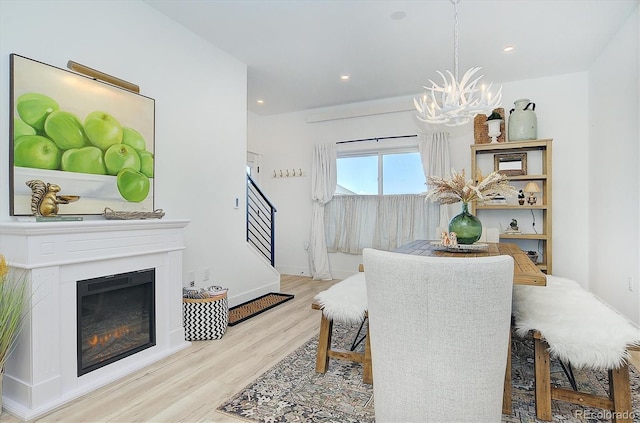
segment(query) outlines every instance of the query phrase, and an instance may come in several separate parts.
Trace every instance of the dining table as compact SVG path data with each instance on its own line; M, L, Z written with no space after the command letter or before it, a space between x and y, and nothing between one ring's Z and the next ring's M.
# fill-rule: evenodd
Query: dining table
M394 252L413 255L437 257L483 257L503 255L511 256L514 261L514 274L513 281L514 285L530 285L542 287L546 286L546 275L542 271L516 243L477 243L470 246L459 245L455 246L444 246L439 241L427 240L416 240L394 249ZM502 413L507 414L512 414L512 389L511 366L511 350L509 346L507 356L507 363L504 381Z

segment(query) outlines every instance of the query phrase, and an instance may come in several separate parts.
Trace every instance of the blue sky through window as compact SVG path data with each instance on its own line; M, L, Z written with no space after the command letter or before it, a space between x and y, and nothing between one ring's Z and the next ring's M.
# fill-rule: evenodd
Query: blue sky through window
M419 152L414 153L388 154L383 156L383 194L391 195L392 194L418 194L426 191L425 179L420 157Z
M410 152L408 153L381 154L383 171L383 194L418 194L426 191L425 179L422 167L419 152ZM337 178L338 188L336 192L340 194L378 195L378 161L379 155L371 155L340 157L337 161Z

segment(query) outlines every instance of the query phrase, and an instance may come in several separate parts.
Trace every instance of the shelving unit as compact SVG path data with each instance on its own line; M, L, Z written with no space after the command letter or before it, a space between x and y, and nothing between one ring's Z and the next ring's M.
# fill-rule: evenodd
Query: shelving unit
M526 153L526 171L531 173L520 175L508 176L511 183L519 189L524 189L525 184L531 181L536 182L541 188L537 203L533 205L526 203L519 206L517 198L508 198L506 204L470 204L471 213L476 215L486 226L491 226L497 222L510 222L514 215L520 216L520 221L531 220L531 228L523 229L521 233L505 233L502 226L500 238L516 243L524 250L533 250L539 253L537 265L541 270L547 273L552 273L552 139L537 140L471 145L471 175L477 176L479 171L485 175L495 170L494 159L495 154ZM536 220L542 221L537 227ZM540 233L538 228L543 229ZM530 247L535 244L535 248Z

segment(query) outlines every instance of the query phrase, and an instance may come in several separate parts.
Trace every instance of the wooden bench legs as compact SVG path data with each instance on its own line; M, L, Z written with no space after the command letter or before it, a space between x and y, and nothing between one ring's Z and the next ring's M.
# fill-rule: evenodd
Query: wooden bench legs
M363 364L363 383L373 384L373 380L371 354L368 327L365 342L365 352L362 353L340 349L332 349L331 347L333 324L333 320L329 320L322 313L319 337L316 364L316 372L321 373L326 373L329 363L330 358L347 360ZM319 305L313 304L312 308L320 310Z
M535 331L534 336L535 395L536 416L539 420L552 421L552 413L551 408L552 400L559 400L585 406L590 406L611 411L611 421L618 423L633 423L633 413L630 388L629 369L627 364L617 369L608 370L610 393L609 397L590 394L551 386L550 373L550 358L547 344L539 333Z
M365 347L363 369L363 382L369 384L373 384L372 360L371 353L370 340L368 328L367 329L367 333L365 341Z
M329 362L329 352L331 348L332 337L333 321L326 318L322 315L319 335L316 365L316 372L321 373L326 373Z
M507 357L505 376L503 389L503 393L502 414L512 415L512 369L511 346L511 331L509 331L509 347Z
M547 343L536 337L534 340L534 359L535 381L535 399L536 415L539 420L551 421L552 417L551 408L551 395L550 372L550 359Z

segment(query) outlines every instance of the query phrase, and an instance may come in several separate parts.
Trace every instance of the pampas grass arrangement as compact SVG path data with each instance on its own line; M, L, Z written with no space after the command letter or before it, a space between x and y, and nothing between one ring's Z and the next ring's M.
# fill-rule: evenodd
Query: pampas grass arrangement
M479 201L481 202L489 200L495 195L510 196L515 196L519 193L513 186L509 185L507 177L497 171L492 172L483 178L480 173L477 183L470 179L466 181L464 168L460 174L452 169L450 178L446 178L431 176L428 179L427 184L430 188L425 199L442 204L453 204L461 201L465 203L473 201Z

